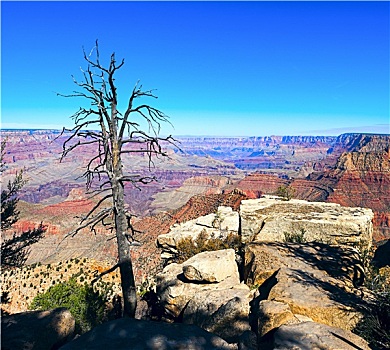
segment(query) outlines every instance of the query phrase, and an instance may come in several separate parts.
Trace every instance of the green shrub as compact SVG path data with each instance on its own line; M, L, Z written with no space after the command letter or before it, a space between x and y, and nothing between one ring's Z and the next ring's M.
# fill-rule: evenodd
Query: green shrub
M76 282L75 278L72 277L69 281L57 284L49 288L46 292L38 294L33 300L29 308L31 310L46 310L61 307L67 308L71 313L75 319L76 323L76 333L84 333L102 322L105 314L105 304L106 300L105 296L94 291L92 287L87 285L81 285Z
M368 250L363 248L361 247L357 247L360 252L361 260L364 266L365 272L364 286L371 291L371 296L369 304L367 306L363 317L354 330L354 332L366 340L373 348L382 349L390 349L390 267L379 268L372 264L372 260L374 253L372 249Z
M292 233L284 232L284 242L295 243L304 243L306 242L306 238L304 236L306 232L306 231L303 227L302 229L301 227L300 232L294 232Z
M367 307L364 318L362 319L353 331L363 338L372 346L379 349L390 349L390 292L385 292L383 293L375 293L375 301Z
M232 248L238 253L240 250L242 245L240 236L231 233L225 238L209 238L205 230L203 230L194 241L191 237L184 238L178 242L176 247L177 251L175 256L172 262L181 263L187 260L193 256L199 253L206 251L213 251L227 249Z
M285 186L279 186L275 193L275 195L276 195L282 198L283 200L288 201L293 197L295 193L295 190L296 189Z

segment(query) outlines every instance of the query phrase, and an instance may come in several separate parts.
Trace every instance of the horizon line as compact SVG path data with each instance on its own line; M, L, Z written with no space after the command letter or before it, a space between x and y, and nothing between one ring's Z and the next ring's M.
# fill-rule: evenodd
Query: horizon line
M184 134L178 135L173 136L179 138L245 138L268 137L283 137L287 136L296 137L337 137L346 134L378 135L390 136L390 133L363 132L353 131L351 132L346 132L331 134L306 134L279 134L257 135L206 135L208 134L200 135ZM64 130L55 128L0 128L0 132L32 131L37 131L56 132L60 133ZM161 135L161 137L167 136L169 135Z

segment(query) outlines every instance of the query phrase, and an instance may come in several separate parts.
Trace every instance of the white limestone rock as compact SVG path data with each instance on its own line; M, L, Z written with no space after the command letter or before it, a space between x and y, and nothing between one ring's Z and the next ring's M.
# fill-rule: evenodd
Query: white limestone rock
M338 204L317 202L309 202L302 200L293 199L286 201L278 197L270 196L265 196L259 199L243 200L240 209L242 241L246 243L253 241L264 241L283 242L285 239L285 233L290 234L299 234L304 230L304 238L309 242L313 241L331 244L361 245L365 248L371 247L373 226L372 225L373 213L371 209L355 207L343 207Z
M184 309L190 300L201 291L208 291L229 289L240 284L238 269L234 259L234 251L229 249L225 251L211 252L206 252L198 254L193 257L186 262L187 265L174 263L167 266L163 269L162 273L158 274L156 280L156 291L159 301L160 306L163 311L164 317L174 320L178 319ZM205 281L203 277L198 280L191 281L183 274L184 266L193 266L197 267L200 276L207 276L210 279L214 280L214 284L209 281ZM220 263L219 266L215 266L215 256L224 257ZM207 259L211 256L211 260ZM191 269L186 270L191 272Z
M216 213L211 214L179 224L172 225L170 232L166 234L159 235L157 239L157 245L162 248L162 257L168 259L176 253L176 249L178 242L186 238L190 238L194 240L203 232L209 238L225 237L230 234L234 234L238 235L239 225L239 216L238 212L233 211L232 208L220 206Z
M222 281L228 277L232 277L239 281L238 268L235 259L235 251L232 249L225 249L227 250L210 251L206 251L198 254L183 263L183 274L188 281L206 283L217 283Z

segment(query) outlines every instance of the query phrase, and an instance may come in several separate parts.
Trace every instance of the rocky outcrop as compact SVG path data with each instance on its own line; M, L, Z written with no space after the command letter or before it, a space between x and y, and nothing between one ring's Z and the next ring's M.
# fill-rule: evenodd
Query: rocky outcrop
M256 332L260 349L267 345L278 346L286 331L299 328L285 328L310 322L313 324L313 337L321 343L328 341L329 331L335 330L335 338L329 338L329 349L335 349L341 344L337 343L337 334L343 335L347 342L355 339L362 344L366 344L363 340L349 332L362 318L365 305L358 288L363 284L364 274L359 253L355 248L314 242L301 244L296 243L254 242L246 245L243 277L245 284L240 282L233 250L200 253L182 264L169 264L157 278L157 294L162 314L166 320L194 324L219 336L230 343L239 343L247 336L247 344L253 343L252 331ZM299 343L305 344L306 338L299 336ZM188 271L192 272L186 277Z
M240 335L245 331L250 329L249 322L249 306L252 296L248 286L240 283L238 268L235 262L235 254L233 249L212 252L204 252L196 255L182 264L171 264L164 268L163 272L157 276L157 285L156 289L161 310L164 318L197 325L218 335L229 342L237 342ZM190 267L196 269L197 273L191 273L189 280L186 275ZM194 274L197 278L193 278Z
M185 238L190 238L194 240L202 233L208 238L220 237L224 238L230 234L238 235L239 225L239 214L230 207L224 207L220 206L216 213L211 214L179 224L173 225L169 233L160 235L158 236L157 241L158 246L162 248L163 251L162 258L167 259L171 258L177 251L176 249L178 242Z
M4 350L30 350L53 349L57 349L62 345L73 338L75 329L75 320L68 310L62 308L58 308L47 311L35 311L19 313L8 316L2 316L1 321L1 348Z
M95 328L62 347L61 350L84 350L88 349L101 350L113 349L118 350L143 349L146 350L171 349L184 350L221 350L236 349L236 347L230 345L225 341L219 337L204 330L194 325L178 324L171 324L127 318L117 319L119 320L110 321Z
M303 234L306 241L312 241L329 243L333 244L362 245L366 248L370 248L372 237L372 224L373 214L370 209L360 208L353 208L341 207L339 204L311 202L293 199L288 202L277 197L265 196L259 199L247 200L242 201L240 209L241 227L242 242L260 241L283 242L286 238L286 234Z
M311 202L294 199L287 201L279 197L269 196L264 196L258 199L242 200L239 213L235 212L229 207L219 207L217 213L204 216L179 224L173 225L168 233L159 235L157 239L158 246L162 248L162 259L171 259L177 252L177 243L185 238L190 238L194 240L202 233L208 238L215 237L225 237L229 234L240 235L243 243L259 241L281 242L288 240L288 236L301 235L305 241L354 246L358 246L363 249L369 249L372 241L372 224L373 214L370 209L362 208L350 208L331 203Z
M355 249L346 247L344 248L317 243L296 244L290 243L259 243L248 244L245 249L245 262L244 279L248 285L256 286L259 290L259 295L253 305L253 309L257 310L259 323L262 324L259 334L264 335L264 327L268 330L271 326L264 326L264 315L275 314L273 324L284 323L293 320L292 314L304 316L317 322L344 329L351 330L362 317L363 302L356 287L361 286L364 278L363 268L359 254ZM264 300L275 302L271 304L263 304Z

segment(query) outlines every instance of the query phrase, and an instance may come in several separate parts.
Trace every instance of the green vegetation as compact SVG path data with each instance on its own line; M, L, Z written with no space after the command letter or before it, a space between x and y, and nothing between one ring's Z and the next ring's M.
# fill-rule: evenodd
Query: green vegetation
M103 321L105 314L107 295L107 293L100 293L96 291L90 286L86 284L82 285L78 284L75 277L73 277L68 281L57 284L49 288L46 292L38 294L33 300L29 308L31 310L46 310L60 307L64 307L68 309L76 320L76 332L81 334L88 331Z
M213 251L226 249L233 248L237 253L241 251L240 250L242 245L240 236L230 233L226 237L218 238L209 238L205 230L203 230L195 240L190 237L184 238L177 243L177 252L172 262L181 263L187 260L193 256L199 253L206 251Z
M295 194L295 189L287 186L279 186L275 193L275 195L276 195L282 198L283 200L288 201L293 198L293 197Z
M379 349L390 349L390 292L385 293L375 293L375 302L367 308L365 316L355 329L354 331L368 342L372 346Z
M304 236L306 232L306 231L303 227L302 229L301 227L300 232L294 232L292 233L284 232L284 242L295 243L304 243L306 242L306 238Z
M372 264L373 250L360 250L361 257L365 270L365 280L364 284L371 292L371 300L366 308L364 317L357 326L354 331L356 333L367 341L372 347L380 349L390 349L390 267L378 268Z

